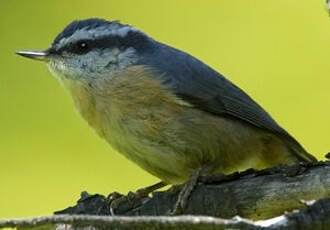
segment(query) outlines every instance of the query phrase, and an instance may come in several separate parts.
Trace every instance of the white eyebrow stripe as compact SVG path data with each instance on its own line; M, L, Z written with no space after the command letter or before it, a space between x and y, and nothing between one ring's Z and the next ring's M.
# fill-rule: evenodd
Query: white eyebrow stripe
M133 27L129 26L127 26L116 28L111 27L107 26L100 26L100 27L93 29L84 28L76 31L69 37L61 39L56 45L57 50L58 49L66 44L75 42L76 41L84 39L88 40L89 39L95 39L99 37L108 36L110 35L124 37L131 31L137 32L139 30Z

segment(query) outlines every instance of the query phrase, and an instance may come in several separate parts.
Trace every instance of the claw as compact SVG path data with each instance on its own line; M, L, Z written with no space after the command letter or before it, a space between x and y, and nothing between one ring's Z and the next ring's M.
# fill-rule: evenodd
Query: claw
M113 192L109 194L107 198L109 201L112 201L117 199L123 196L124 196L124 195L117 192Z
M125 196L123 195L117 198L118 199L110 200L111 203L110 204L110 213L112 216L116 215L115 212L115 210L119 207L121 203L124 203L129 201L128 196Z
M130 207L131 208L132 208L138 204L143 198L148 197L149 194L154 191L167 185L163 182L160 182L153 185L140 189L135 192L129 192L126 196L121 194L117 192L114 192L110 194L109 193L108 200L110 204L110 213L113 217L115 214L116 216L115 211L122 203L129 203Z
M119 204L116 201L122 198L122 197L126 197L124 195L117 192L113 192L108 195L107 199L110 204L110 213L113 217L115 214L115 209L118 208Z

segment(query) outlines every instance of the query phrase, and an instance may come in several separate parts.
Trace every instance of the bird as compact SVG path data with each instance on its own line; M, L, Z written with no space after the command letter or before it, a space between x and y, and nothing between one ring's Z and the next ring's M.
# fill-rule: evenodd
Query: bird
M160 42L133 26L116 21L109 21L98 17L72 21L57 35L49 48L41 51L23 50L15 52L22 56L45 62L51 72L69 92L73 99L75 107L90 126L118 152L162 181L139 191L135 194L145 195L164 186L183 184L177 203L173 209L173 213L180 213L186 206L190 195L200 176L217 174L227 174L252 168L258 170L282 164L292 165L301 162L313 162L317 159L310 154L256 102L242 90L220 73L190 54Z

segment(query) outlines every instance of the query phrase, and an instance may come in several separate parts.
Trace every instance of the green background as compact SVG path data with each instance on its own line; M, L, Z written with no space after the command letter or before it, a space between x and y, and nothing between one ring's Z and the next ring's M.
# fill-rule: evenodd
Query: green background
M99 17L131 24L144 31L156 39L184 50L199 58L221 72L256 99L275 119L293 135L312 153L320 158L330 149L329 135L330 123L329 60L330 22L323 0L216 0L212 1L172 0L162 1L148 0L138 1L110 0L98 1L82 0L76 1L58 0L54 1L34 0L1 0L0 9L0 218L45 215L74 204L82 190L87 190L92 193L106 194L114 190L125 192L159 181L115 152L89 128L74 110L71 99L68 94L51 75L43 63L33 61L14 55L14 51L20 49L46 49L56 35L72 20L90 17Z

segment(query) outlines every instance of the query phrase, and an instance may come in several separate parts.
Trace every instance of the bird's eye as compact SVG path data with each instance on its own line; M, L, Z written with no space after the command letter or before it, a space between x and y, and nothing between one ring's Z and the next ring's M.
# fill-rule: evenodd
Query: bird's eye
M78 43L77 41L76 47L77 51L79 52L77 53L85 53L89 51L89 46L87 41L79 41Z

